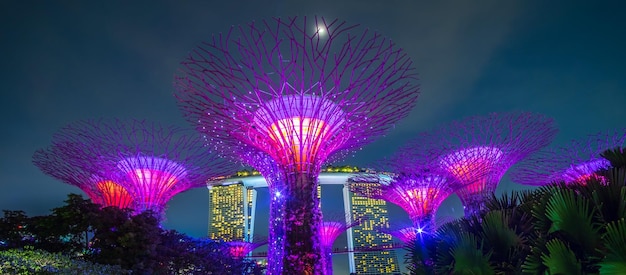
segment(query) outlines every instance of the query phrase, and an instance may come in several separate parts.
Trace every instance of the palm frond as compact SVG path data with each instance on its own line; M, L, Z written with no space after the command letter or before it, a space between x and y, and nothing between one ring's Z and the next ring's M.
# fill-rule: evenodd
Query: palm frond
M586 251L594 251L600 242L600 236L599 232L601 228L594 219L594 215L596 215L596 209L592 207L590 202L587 198L577 195L575 191L570 189L561 189L553 193L546 206L546 215L552 223L548 233L561 232L570 238L570 240L580 246Z
M542 256L543 264L548 267L549 274L556 274L571 275L582 274L581 265L575 255L573 251L568 248L561 240L557 239L549 240L546 245L547 251L548 249L548 254L543 254Z
M463 275L466 274L485 274L483 275L496 274L490 263L491 251L485 254L483 253L482 244L475 235L465 232L460 234L459 238L452 248L450 252L454 260L453 274Z
M606 250L604 252L606 255L604 259L600 262L600 274L626 274L626 219L623 218L618 221L611 223L606 226L606 233L603 238Z

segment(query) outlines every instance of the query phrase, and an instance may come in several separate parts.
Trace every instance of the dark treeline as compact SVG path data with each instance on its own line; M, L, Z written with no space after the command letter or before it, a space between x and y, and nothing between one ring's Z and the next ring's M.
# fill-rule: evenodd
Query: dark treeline
M4 215L0 220L0 250L19 249L27 249L40 250L67 255L75 259L106 265L118 266L135 274L263 274L263 269L253 261L230 257L225 243L206 239L196 239L173 230L165 230L159 227L159 220L154 213L149 211L133 216L130 210L108 207L103 208L76 194L69 194L64 206L53 209L51 215L29 217L22 211L12 211L4 210Z

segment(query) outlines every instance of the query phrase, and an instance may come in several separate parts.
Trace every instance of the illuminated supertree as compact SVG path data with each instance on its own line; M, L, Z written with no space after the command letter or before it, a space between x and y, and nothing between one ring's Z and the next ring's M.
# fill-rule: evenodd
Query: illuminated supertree
M163 127L157 124L134 120L124 122L117 120L89 120L76 122L63 128L53 137L52 154L60 160L64 160L78 171L85 170L95 178L106 180L97 182L89 181L83 184L102 190L120 190L115 183L123 187L133 199L133 208L137 214L148 209L162 216L166 204L174 195L192 188L203 186L209 178L233 174L237 167L234 163L219 157L204 146L202 140L197 134L174 127Z
M331 215L332 218L326 217L320 228L320 242L322 247L322 251L324 258L325 274L333 274L332 256L333 246L334 243L337 238L348 229L361 223L361 220L350 221L350 215Z
M397 238L403 242L403 243L407 243L411 241L416 240L418 234L424 233L421 229L413 226L404 226L395 228L392 226L388 227L390 228L383 228L385 227L377 228L378 232L379 231L386 234L392 235L392 236Z
M409 57L389 40L374 32L336 20L328 21L317 16L311 20L295 17L286 19L276 18L233 27L227 33L217 35L192 52L185 62L181 76L177 78L177 97L184 114L207 139L207 143L226 156L237 158L231 148L253 148L270 156L276 163L284 180L285 211L284 259L282 272L286 274L323 274L318 232L322 221L317 196L317 178L322 165L334 154L337 158L358 149L382 135L409 112L418 97L418 87L414 83L416 77Z
M384 175L386 174L371 174L370 177L380 177L377 181L379 185L364 187L355 187L351 190L359 195L375 199L381 199L399 206L408 213L414 227L427 232L431 232L435 227L435 215L437 210L441 204L455 190L450 186L451 181L445 173L437 173L433 170L422 167L416 168L411 172L402 172L398 174ZM411 161L412 160L406 159L405 161Z
M284 179L280 170L275 161L266 154L258 151L253 148L247 148L243 146L231 148L233 153L246 164L259 171L267 182L270 195L269 214L268 242L267 265L267 274L282 274L283 263L285 222L284 217L284 202L285 198L284 191Z
M478 116L456 121L427 133L423 133L409 143L416 157L428 159L433 163L438 163L456 182L454 187L464 206L466 216L473 215L481 211L485 197L494 192L498 184L505 173L512 165L534 152L548 145L557 133L553 120L542 115L524 112L511 112L509 113L495 113L485 116Z
M132 208L133 199L129 193L124 187L108 178L101 176L103 167L98 166L94 158L92 158L88 152L82 152L80 144L67 143L49 146L48 148L37 150L33 156L33 163L42 171L46 174L71 185L78 187L88 195L93 202L102 205L103 207L114 206L120 208Z
M564 182L568 184L584 184L590 179L595 178L599 180L603 180L596 172L610 167L609 161L599 155L606 150L612 149L623 146L626 139L626 130L623 129L619 131L600 133L576 140L572 140L569 144L561 147L552 146L540 151L513 167L511 174L511 179L516 183L528 185L544 185L555 182Z
M254 250L259 247L268 243L264 240L262 241L255 241L251 242L243 241L235 241L227 242L228 252L232 257L237 259L241 259L245 257Z

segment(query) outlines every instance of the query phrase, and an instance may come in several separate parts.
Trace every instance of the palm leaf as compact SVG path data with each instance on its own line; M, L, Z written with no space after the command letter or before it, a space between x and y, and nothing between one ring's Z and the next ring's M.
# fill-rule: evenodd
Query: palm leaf
M581 265L574 254L562 241L557 239L549 240L546 245L547 251L548 249L548 254L543 254L542 256L543 264L548 267L549 274L555 274L571 275L582 274Z
M482 241L479 246L479 241L476 236L470 233L465 232L460 234L459 238L456 243L452 246L450 253L454 259L454 265L452 274L458 275L473 274L482 274L484 275L495 274L494 270L490 263L491 252L484 254L482 250Z
M561 232L571 239L571 241L582 247L584 251L595 251L600 242L600 237L599 230L602 228L593 220L596 213L596 209L592 207L589 200L582 196L578 196L574 190L568 189L561 189L553 193L546 206L546 215L552 223L548 233Z
M626 219L621 219L621 220L608 224L606 228L606 233L603 238L606 250L606 256L600 263L600 274L626 274Z
M624 148L618 148L620 147L608 150L607 150L601 153L600 155L611 163L611 166L615 168L626 168L626 149Z

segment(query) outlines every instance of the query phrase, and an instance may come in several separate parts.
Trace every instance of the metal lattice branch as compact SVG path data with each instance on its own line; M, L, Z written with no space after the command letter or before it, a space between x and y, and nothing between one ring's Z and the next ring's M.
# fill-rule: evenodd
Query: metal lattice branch
M132 197L125 188L106 177L102 167L97 165L94 155L90 155L88 151L83 151L79 144L67 143L49 146L48 148L37 150L33 156L33 163L44 173L68 184L78 187L88 195L94 203L100 204L104 207L113 206L120 208L131 208L133 201Z
M554 146L538 152L527 159L521 162L513 168L511 175L513 181L520 184L531 185L544 185L555 182L565 182L569 184L576 183L583 183L587 180L594 177L597 171L610 167L610 162L599 155L606 150L624 146L626 139L626 128L621 130L611 131L590 135L585 138L574 140L563 146L558 147Z
M507 113L495 113L485 116L478 116L450 123L432 131L423 133L409 143L406 150L414 153L413 158L423 159L440 165L458 183L454 188L466 207L466 214L477 210L468 208L475 208L482 204L484 196L494 191L503 176L510 167L530 154L548 145L557 133L553 120L542 115L525 112L511 112Z
M134 120L127 121L113 120L88 120L74 123L63 128L53 137L52 154L56 158L55 162L71 167L67 172L82 174L113 182L123 187L133 199L135 211L152 210L162 214L165 204L175 195L191 188L202 187L208 179L231 174L236 171L237 165L210 152L197 134L174 127L164 127L157 124ZM85 181L81 178L71 179L72 175L59 176L52 175L71 184L89 186L91 190L99 188L96 181ZM52 161L47 164L40 161L35 161L48 172L53 166ZM100 187L101 193L116 190L109 185Z
M242 149L251 148L269 155L280 169L280 175L284 180L285 241L284 268L281 272L288 274L322 273L319 237L321 215L316 194L317 178L322 165L328 160L359 148L384 134L397 121L406 116L417 100L418 90L414 68L406 53L389 40L374 32L336 20L329 21L318 16L310 20L305 17L293 17L285 20L278 18L250 23L244 26L232 27L227 33L217 35L193 51L183 63L183 69L176 81L176 97L185 116L204 136L208 145L227 157L240 158Z
M336 20L328 21L323 18L294 17L286 20L278 18L231 28L228 33L215 35L212 40L195 49L184 63L183 73L177 80L177 97L186 116L210 140L209 144L228 155L229 149L242 143L261 149L286 166L310 162L320 165L334 152L359 148L385 133L396 121L406 116L417 100L417 86L413 83L416 77L411 62L406 54L389 40L374 32Z
M378 185L363 187L356 186L352 188L352 191L359 195L375 199L379 199L396 204L408 213L415 226L419 226L426 227L427 223L434 222L434 216L438 208L445 199L454 191L450 186L450 179L444 174L433 173L427 169L415 171L409 175L404 173L394 175L390 178L386 175L373 175L380 177Z

